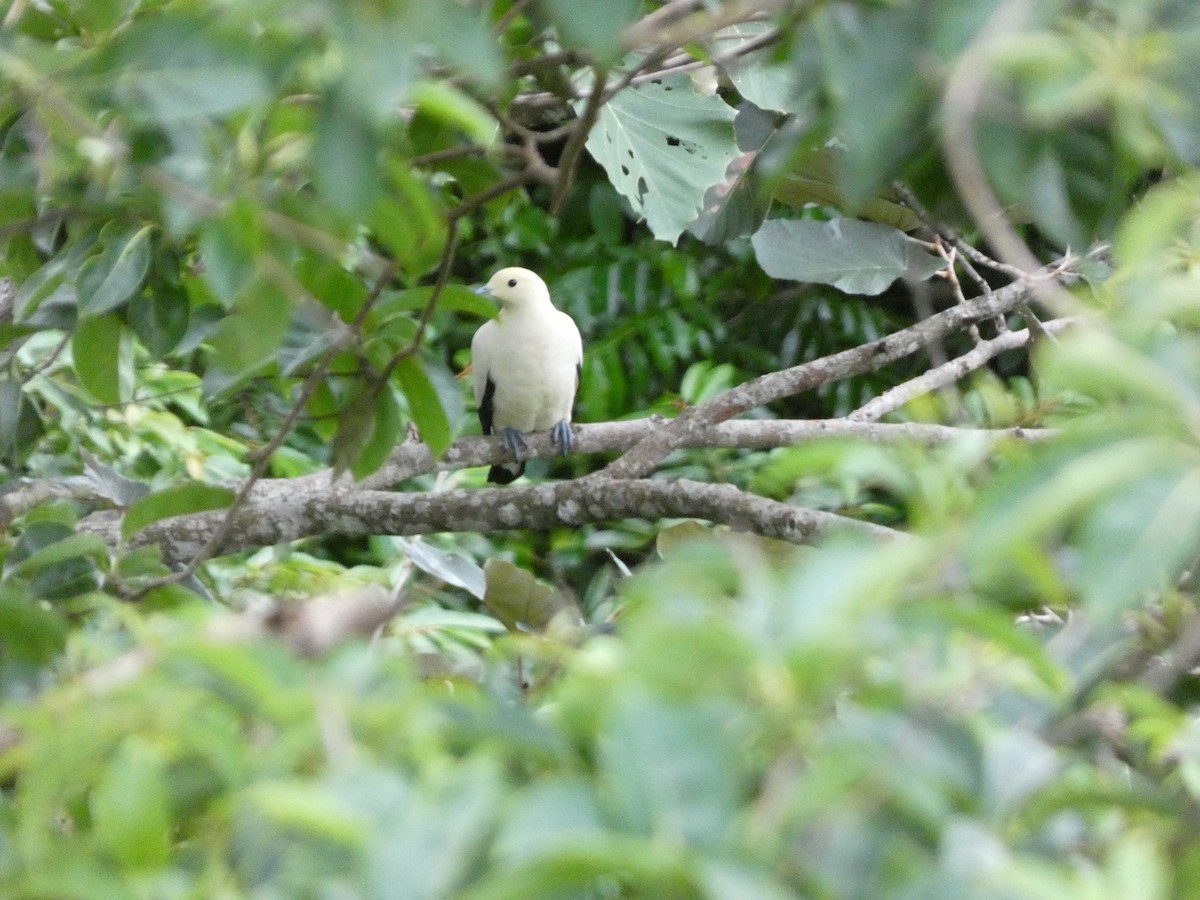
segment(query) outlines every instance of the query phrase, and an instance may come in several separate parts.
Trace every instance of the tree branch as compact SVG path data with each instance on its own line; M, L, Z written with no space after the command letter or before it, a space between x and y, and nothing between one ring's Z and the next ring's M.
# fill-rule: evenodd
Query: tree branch
M833 532L854 532L878 538L906 539L902 532L822 511L799 508L743 492L732 485L679 480L640 479L616 482L583 479L518 488L456 490L439 493L394 493L325 485L300 488L264 499L256 493L236 512L234 525L222 538L215 555L222 555L328 533L356 536L383 534L403 536L447 532L491 532L525 528L579 527L590 523L631 518L700 518L795 543L810 543ZM226 511L215 511L160 521L136 534L128 546L158 545L164 561L172 566L193 559L216 535ZM106 511L80 521L80 531L101 535L112 547L119 543L120 516Z
M980 342L970 351L893 388L874 398L847 416L850 421L872 422L900 408L914 398L950 385L979 369L1001 353L1026 346L1034 340L1034 336L1028 328L1015 332L1007 331L993 339ZM1043 323L1041 328L1053 335L1082 320L1077 318L1065 318Z
M799 445L812 440L861 440L879 443L910 442L931 446L974 434L992 440L1040 441L1055 436L1056 430L1015 428L986 430L917 423L882 423L834 419L830 420L739 420L725 422L693 433L694 442L681 449L728 449L763 450ZM418 476L491 465L511 459L500 438L475 436L457 439L442 457L435 460L427 445L417 440L399 444L381 469L357 484L348 481L332 482L330 469L301 477L259 479L250 500L271 505L297 492L318 494L338 490L364 491L385 489ZM107 506L112 502L85 479L72 478L59 481L44 480L15 482L0 488L0 530L37 505L52 499L67 499L90 507ZM654 416L640 419L573 426L575 451L578 455L621 451L668 425L670 420ZM527 458L551 458L558 453L547 432L527 434Z
M881 423L829 419L825 420L734 420L687 432L688 440L677 449L727 449L764 450L800 445L813 440L863 440L878 443L912 442L931 446L968 435L982 435L994 440L1040 441L1057 434L1053 429L1011 429L981 430L920 423ZM499 437L466 437L454 442L440 459L435 460L426 445L416 441L398 445L385 466L358 485L360 489L384 488L423 474L497 464L512 458ZM586 454L623 451L669 427L672 420L657 416L640 419L573 426L575 454ZM527 434L527 458L551 458L558 453L547 432ZM327 472L304 477L329 483ZM283 489L300 479L276 479Z
M676 449L690 445L698 431L779 399L808 391L828 382L878 370L891 363L920 351L930 344L972 322L1010 312L1026 301L1037 283L1049 280L1059 283L1073 278L1076 258L1067 256L1054 266L1042 269L991 293L952 307L923 321L877 340L824 358L763 375L737 386L705 403L687 410L667 426L642 440L619 459L591 478L637 478L648 474L668 455Z

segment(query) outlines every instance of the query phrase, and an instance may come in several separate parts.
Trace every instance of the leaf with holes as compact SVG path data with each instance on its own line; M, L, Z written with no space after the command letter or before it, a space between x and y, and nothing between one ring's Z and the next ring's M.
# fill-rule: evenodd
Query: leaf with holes
M880 293L901 276L922 281L943 269L945 262L922 249L920 245L900 231L881 224L852 219L835 219L826 221L772 219L764 223L751 239L759 265L771 277L798 281L829 284L847 293L872 295Z
M706 189L725 180L728 165L738 154L733 125L735 111L717 96L698 95L687 75L657 79L620 93L604 106L586 145L593 157L603 166L614 186L627 198L636 212L644 216L654 236L673 243L701 212Z

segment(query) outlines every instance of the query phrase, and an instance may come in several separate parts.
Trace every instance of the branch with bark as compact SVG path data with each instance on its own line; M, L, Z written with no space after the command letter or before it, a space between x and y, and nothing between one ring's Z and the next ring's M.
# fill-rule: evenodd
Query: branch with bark
M632 478L645 476L675 450L690 444L697 432L780 399L808 391L826 383L879 370L894 362L924 350L933 343L975 322L1007 314L1027 303L1031 294L1048 280L1060 285L1075 281L1080 259L1068 254L1056 262L993 292L947 309L909 327L863 345L813 361L763 375L737 386L698 406L688 409L666 427L642 440L616 461L593 477Z
M805 509L749 494L733 486L692 481L639 479L614 482L583 479L518 488L464 489L441 492L401 493L318 486L261 496L254 495L234 513L233 522L215 551L218 556L329 533L353 536L384 534L403 536L448 532L489 532L528 528L574 527L620 519L698 518L795 543L810 543L835 532L854 532L878 538L905 539L904 533L824 511ZM190 560L209 542L227 513L223 510L160 521L133 536L131 546L159 546L164 562L174 567ZM113 510L92 515L79 524L80 531L99 535L112 545L119 544L121 516Z
M900 532L826 512L801 508L749 494L733 486L644 477L674 451L687 448L766 449L831 438L937 443L970 433L970 429L909 423L883 424L872 421L918 395L953 382L983 366L998 353L1027 345L1033 338L1030 330L1006 331L956 359L900 385L841 421L731 420L734 416L774 400L885 366L979 320L1006 314L1026 301L1033 279L1073 279L1077 259L1067 258L1046 270L865 345L746 382L672 420L658 418L575 426L577 453L625 451L618 461L595 475L576 480L519 488L397 493L382 490L420 475L502 462L508 452L497 437L461 438L438 460L418 440L399 445L381 470L358 484L325 471L298 479L265 479L244 490L245 502L235 510L185 516L156 523L134 536L133 545L159 545L166 561L174 566L194 560L207 549L225 554L326 533L411 535L452 531L488 532L524 528L578 527L589 523L628 518L699 518L798 543L812 542L834 531L853 531L882 538L901 538ZM102 535L113 547L119 543L120 513L111 510L93 514L81 523L81 529ZM527 440L530 458L547 457L555 452L548 435L534 434ZM989 436L1038 441L1050 432L1011 429L981 432ZM11 516L20 503L18 494L0 498L0 514ZM1046 323L1058 331L1075 320Z

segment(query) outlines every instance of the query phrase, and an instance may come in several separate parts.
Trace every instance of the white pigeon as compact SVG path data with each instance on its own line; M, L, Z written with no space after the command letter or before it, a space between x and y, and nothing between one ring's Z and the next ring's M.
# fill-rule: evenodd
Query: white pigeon
M487 481L507 485L524 472L525 432L552 429L552 441L563 456L570 452L573 442L570 421L581 374L582 344L578 329L570 316L553 307L546 284L537 274L525 268L509 267L496 272L477 292L500 303L498 317L483 324L475 334L471 345L474 394L484 434L499 433L517 462L491 466Z

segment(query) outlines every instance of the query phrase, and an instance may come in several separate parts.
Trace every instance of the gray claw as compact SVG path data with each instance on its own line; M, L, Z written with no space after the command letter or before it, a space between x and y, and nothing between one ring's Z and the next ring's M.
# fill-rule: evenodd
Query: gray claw
M564 420L556 424L551 431L551 436L552 444L558 448L560 455L564 456L569 455L573 447L573 434L570 423Z
M518 430L511 428L504 428L501 433L504 443L517 461L521 461L525 452L527 447L523 434Z

